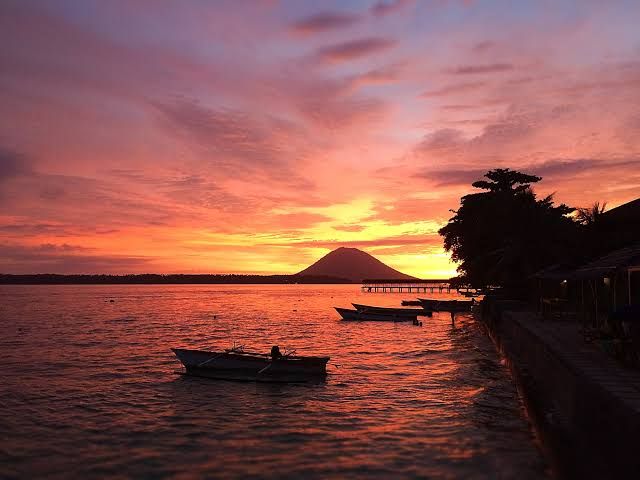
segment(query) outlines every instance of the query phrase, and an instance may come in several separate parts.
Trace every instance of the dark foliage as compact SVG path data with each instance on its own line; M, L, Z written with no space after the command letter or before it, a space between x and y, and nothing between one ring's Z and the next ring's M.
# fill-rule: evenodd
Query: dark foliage
M473 186L487 191L462 196L460 207L447 225L438 231L444 238L445 249L451 252L453 260L459 262L460 281L476 287L496 286L516 287L525 283L530 275L549 265L565 262L575 255L580 226L568 216L574 209L562 204L555 206L551 195L539 201L530 186L542 178L507 169L495 169L484 175L488 180L473 182Z
M601 203L596 201L591 207L587 208L577 208L576 220L582 224L588 227L592 226L599 222L606 209L606 202Z

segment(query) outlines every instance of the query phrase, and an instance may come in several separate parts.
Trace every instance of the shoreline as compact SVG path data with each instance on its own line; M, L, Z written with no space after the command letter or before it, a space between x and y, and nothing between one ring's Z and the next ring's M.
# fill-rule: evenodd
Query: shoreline
M483 304L479 320L499 352L506 360L513 374L536 433L540 438L543 452L548 458L552 469L562 478L631 478L640 471L640 456L636 454L637 434L640 429L640 372L622 367L593 346L585 344L577 333L578 325L564 322L544 322L526 306L517 302L489 298Z

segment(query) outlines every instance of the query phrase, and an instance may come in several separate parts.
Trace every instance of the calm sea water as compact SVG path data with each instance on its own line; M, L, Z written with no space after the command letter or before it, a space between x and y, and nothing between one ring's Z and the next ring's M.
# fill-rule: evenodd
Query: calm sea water
M0 286L0 478L322 478L545 478L548 474L511 378L491 344L470 315L459 316L453 326L448 314L435 314L422 328L407 324L341 322L332 306L348 306L352 302L394 306L409 295L359 293L359 286L199 286ZM330 375L325 383L306 385L238 383L179 376L173 372L181 367L169 347L229 348L234 342L266 352L274 343L310 355L330 354Z

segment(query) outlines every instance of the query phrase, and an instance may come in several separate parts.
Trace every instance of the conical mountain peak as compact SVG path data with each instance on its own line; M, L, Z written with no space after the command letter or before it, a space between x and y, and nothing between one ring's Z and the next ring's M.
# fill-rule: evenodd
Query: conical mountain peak
M311 275L336 277L348 279L354 282L360 282L364 279L378 278L379 279L412 279L413 277L402 273L386 265L371 255L359 249L350 247L339 247L329 253L307 268L298 273L298 275Z

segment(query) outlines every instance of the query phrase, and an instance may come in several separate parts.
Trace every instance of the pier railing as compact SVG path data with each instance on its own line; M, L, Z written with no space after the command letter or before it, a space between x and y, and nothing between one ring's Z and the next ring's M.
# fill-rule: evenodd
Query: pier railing
M410 293L414 292L419 293L449 293L457 290L453 288L448 280L438 279L425 279L419 280L415 279L407 280L379 279L364 279L361 288L362 292L400 293L405 292Z

